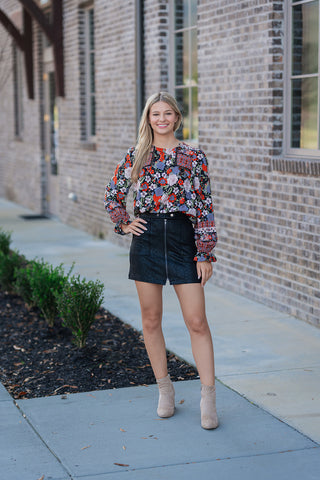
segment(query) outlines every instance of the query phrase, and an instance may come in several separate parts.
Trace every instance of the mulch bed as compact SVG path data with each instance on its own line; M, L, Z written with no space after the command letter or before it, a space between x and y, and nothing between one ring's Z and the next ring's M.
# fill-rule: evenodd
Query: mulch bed
M86 346L81 350L73 345L70 331L57 322L53 328L49 327L36 308L28 309L20 297L0 290L0 380L15 400L63 394L154 384L155 380L145 349L142 335L133 328L103 309L99 311L89 333ZM197 379L199 375L194 367L182 361L172 353L167 352L169 373L173 381Z

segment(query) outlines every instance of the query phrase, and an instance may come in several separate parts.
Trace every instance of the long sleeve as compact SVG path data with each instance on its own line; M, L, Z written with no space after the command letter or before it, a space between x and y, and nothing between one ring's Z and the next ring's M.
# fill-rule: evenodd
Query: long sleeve
M124 234L120 226L122 223L126 224L130 223L130 217L126 209L126 198L132 183L131 179L132 161L133 147L127 153L125 157L120 164L118 164L114 173L110 181L106 187L105 194L105 209L109 214L112 222L116 224L115 229L115 233Z
M197 253L195 257L195 261L210 261L215 262L216 258L212 251L217 242L217 236L214 218L213 204L212 199L210 181L208 174L208 163L205 155L202 151L199 156L201 160L201 171L199 171L199 177L195 177L195 186L197 197L196 203L197 211L197 219L195 227L195 240L197 249Z

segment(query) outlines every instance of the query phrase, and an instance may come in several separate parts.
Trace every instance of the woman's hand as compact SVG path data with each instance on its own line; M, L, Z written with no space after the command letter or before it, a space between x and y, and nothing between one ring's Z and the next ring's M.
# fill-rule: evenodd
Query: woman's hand
M125 234L130 233L134 235L140 236L147 228L143 225L147 223L145 220L138 217L133 220L130 224L122 224L121 227L123 231Z
M198 276L199 280L201 277L201 286L203 287L212 275L213 270L212 263L208 261L200 261L202 262L197 262L197 266L196 264Z

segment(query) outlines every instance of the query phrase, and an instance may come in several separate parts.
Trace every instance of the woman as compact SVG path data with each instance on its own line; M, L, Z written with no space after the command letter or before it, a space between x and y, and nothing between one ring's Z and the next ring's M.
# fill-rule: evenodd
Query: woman
M215 429L218 425L215 401L215 378L213 345L205 311L204 286L212 274L212 262L216 261L211 251L217 242L209 178L207 172L207 161L204 153L198 149L179 142L174 133L180 127L182 116L175 99L165 91L151 96L147 101L141 119L137 146L129 150L122 162L118 165L110 182L106 188L105 207L115 225L115 231L121 235L132 233L129 278L135 280L141 308L144 339L150 361L159 389L158 415L165 418L174 415L174 388L167 371L166 347L162 330L162 290L167 278L173 286L179 300L185 322L190 334L193 354L201 381L201 426L206 429ZM126 210L126 197L131 185L134 190L134 220L131 221Z

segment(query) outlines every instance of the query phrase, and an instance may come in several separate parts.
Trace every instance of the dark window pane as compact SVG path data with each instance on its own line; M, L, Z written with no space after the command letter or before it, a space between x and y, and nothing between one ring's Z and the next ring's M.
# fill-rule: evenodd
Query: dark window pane
M176 0L175 3L175 30L178 30L183 28L187 28L189 25L189 0Z
M176 34L176 42L175 46L176 56L175 55L176 63L175 73L176 77L176 85L187 85L190 81L189 65L190 59L190 50L189 31L184 31Z
M94 50L94 10L92 9L90 10L89 11L89 46L90 50Z
M93 51L90 55L90 92L93 93L95 92L95 56Z
M292 81L292 110L291 114L292 124L292 133L291 144L292 148L318 149L318 126L318 78L306 78L304 79L296 79Z
M95 136L96 132L96 122L95 101L95 97L93 96L91 96L91 123L90 127L91 129L91 133L90 131L91 136Z
M309 3L297 5L293 7L293 22L292 67L292 71L293 75L298 75L316 73L318 72L318 39L319 3L317 0Z

